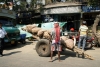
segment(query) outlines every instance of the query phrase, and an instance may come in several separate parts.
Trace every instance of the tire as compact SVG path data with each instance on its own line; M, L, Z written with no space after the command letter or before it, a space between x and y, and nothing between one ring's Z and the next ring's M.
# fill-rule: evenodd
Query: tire
M43 57L47 57L50 56L50 52L51 52L50 48L50 44L49 40L45 39L40 39L37 43L35 49L36 47L36 52L37 52L39 56Z
M23 41L20 43L25 44L26 44L26 41Z
M57 2L61 2L61 0L57 0Z
M22 44L26 44L26 40L24 39L22 39L21 42Z
M87 49L92 49L92 47L93 47L91 43L87 43L86 45L88 45L84 48Z
M79 55L76 51L76 57L79 57Z

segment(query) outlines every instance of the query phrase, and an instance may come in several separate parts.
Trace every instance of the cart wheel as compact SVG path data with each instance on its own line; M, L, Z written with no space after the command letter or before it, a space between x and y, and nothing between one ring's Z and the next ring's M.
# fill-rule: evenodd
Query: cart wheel
M82 53L82 58L85 58L84 53Z
M76 54L76 57L79 57L78 51Z
M50 49L50 45L49 40L45 39L42 39L38 41L36 45L36 52L37 52L39 56L44 57L50 56L50 51L51 53Z

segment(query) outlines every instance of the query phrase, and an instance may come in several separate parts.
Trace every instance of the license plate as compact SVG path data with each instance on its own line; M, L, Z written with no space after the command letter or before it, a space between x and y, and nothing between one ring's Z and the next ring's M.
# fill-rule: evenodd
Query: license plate
M15 42L16 41L11 41L11 44L14 44Z

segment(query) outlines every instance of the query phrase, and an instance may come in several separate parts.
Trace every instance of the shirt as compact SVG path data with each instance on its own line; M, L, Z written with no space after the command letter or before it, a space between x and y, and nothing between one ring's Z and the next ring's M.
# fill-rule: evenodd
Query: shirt
M80 36L88 35L87 34L88 27L85 25L81 25L79 29L80 33Z
M1 29L0 27L0 38L4 38L7 33L6 32L3 28Z
M60 41L60 32L56 34L56 32L54 28L51 33L52 37L52 40L55 40L56 43ZM59 28L59 30L60 30L60 29ZM58 35L58 36L57 37L57 35Z

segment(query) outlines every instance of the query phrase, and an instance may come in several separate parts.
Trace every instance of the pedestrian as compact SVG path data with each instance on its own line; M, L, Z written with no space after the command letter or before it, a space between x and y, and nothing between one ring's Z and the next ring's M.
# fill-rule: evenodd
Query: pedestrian
M70 27L70 32L74 32L75 31L73 27L71 29Z
M0 57L4 56L3 55L4 43L4 38L6 35L8 39L8 37L6 31L5 31L3 27L2 29L2 23L0 21Z
M84 47L85 49L87 35L88 28L86 24L86 21L83 21L82 24L79 29L79 37L78 48L80 48L82 42L82 52L84 52Z
M74 42L74 47L76 44L76 36L75 29L73 27L69 29L71 30L70 31L69 38L73 40Z
M55 51L59 52L58 53L58 59L60 62L60 52L62 51L60 41L60 29L59 24L60 23L56 22L54 23L54 27L51 34L52 35L52 39L51 50L51 58L49 62L53 62L52 58L54 50Z

